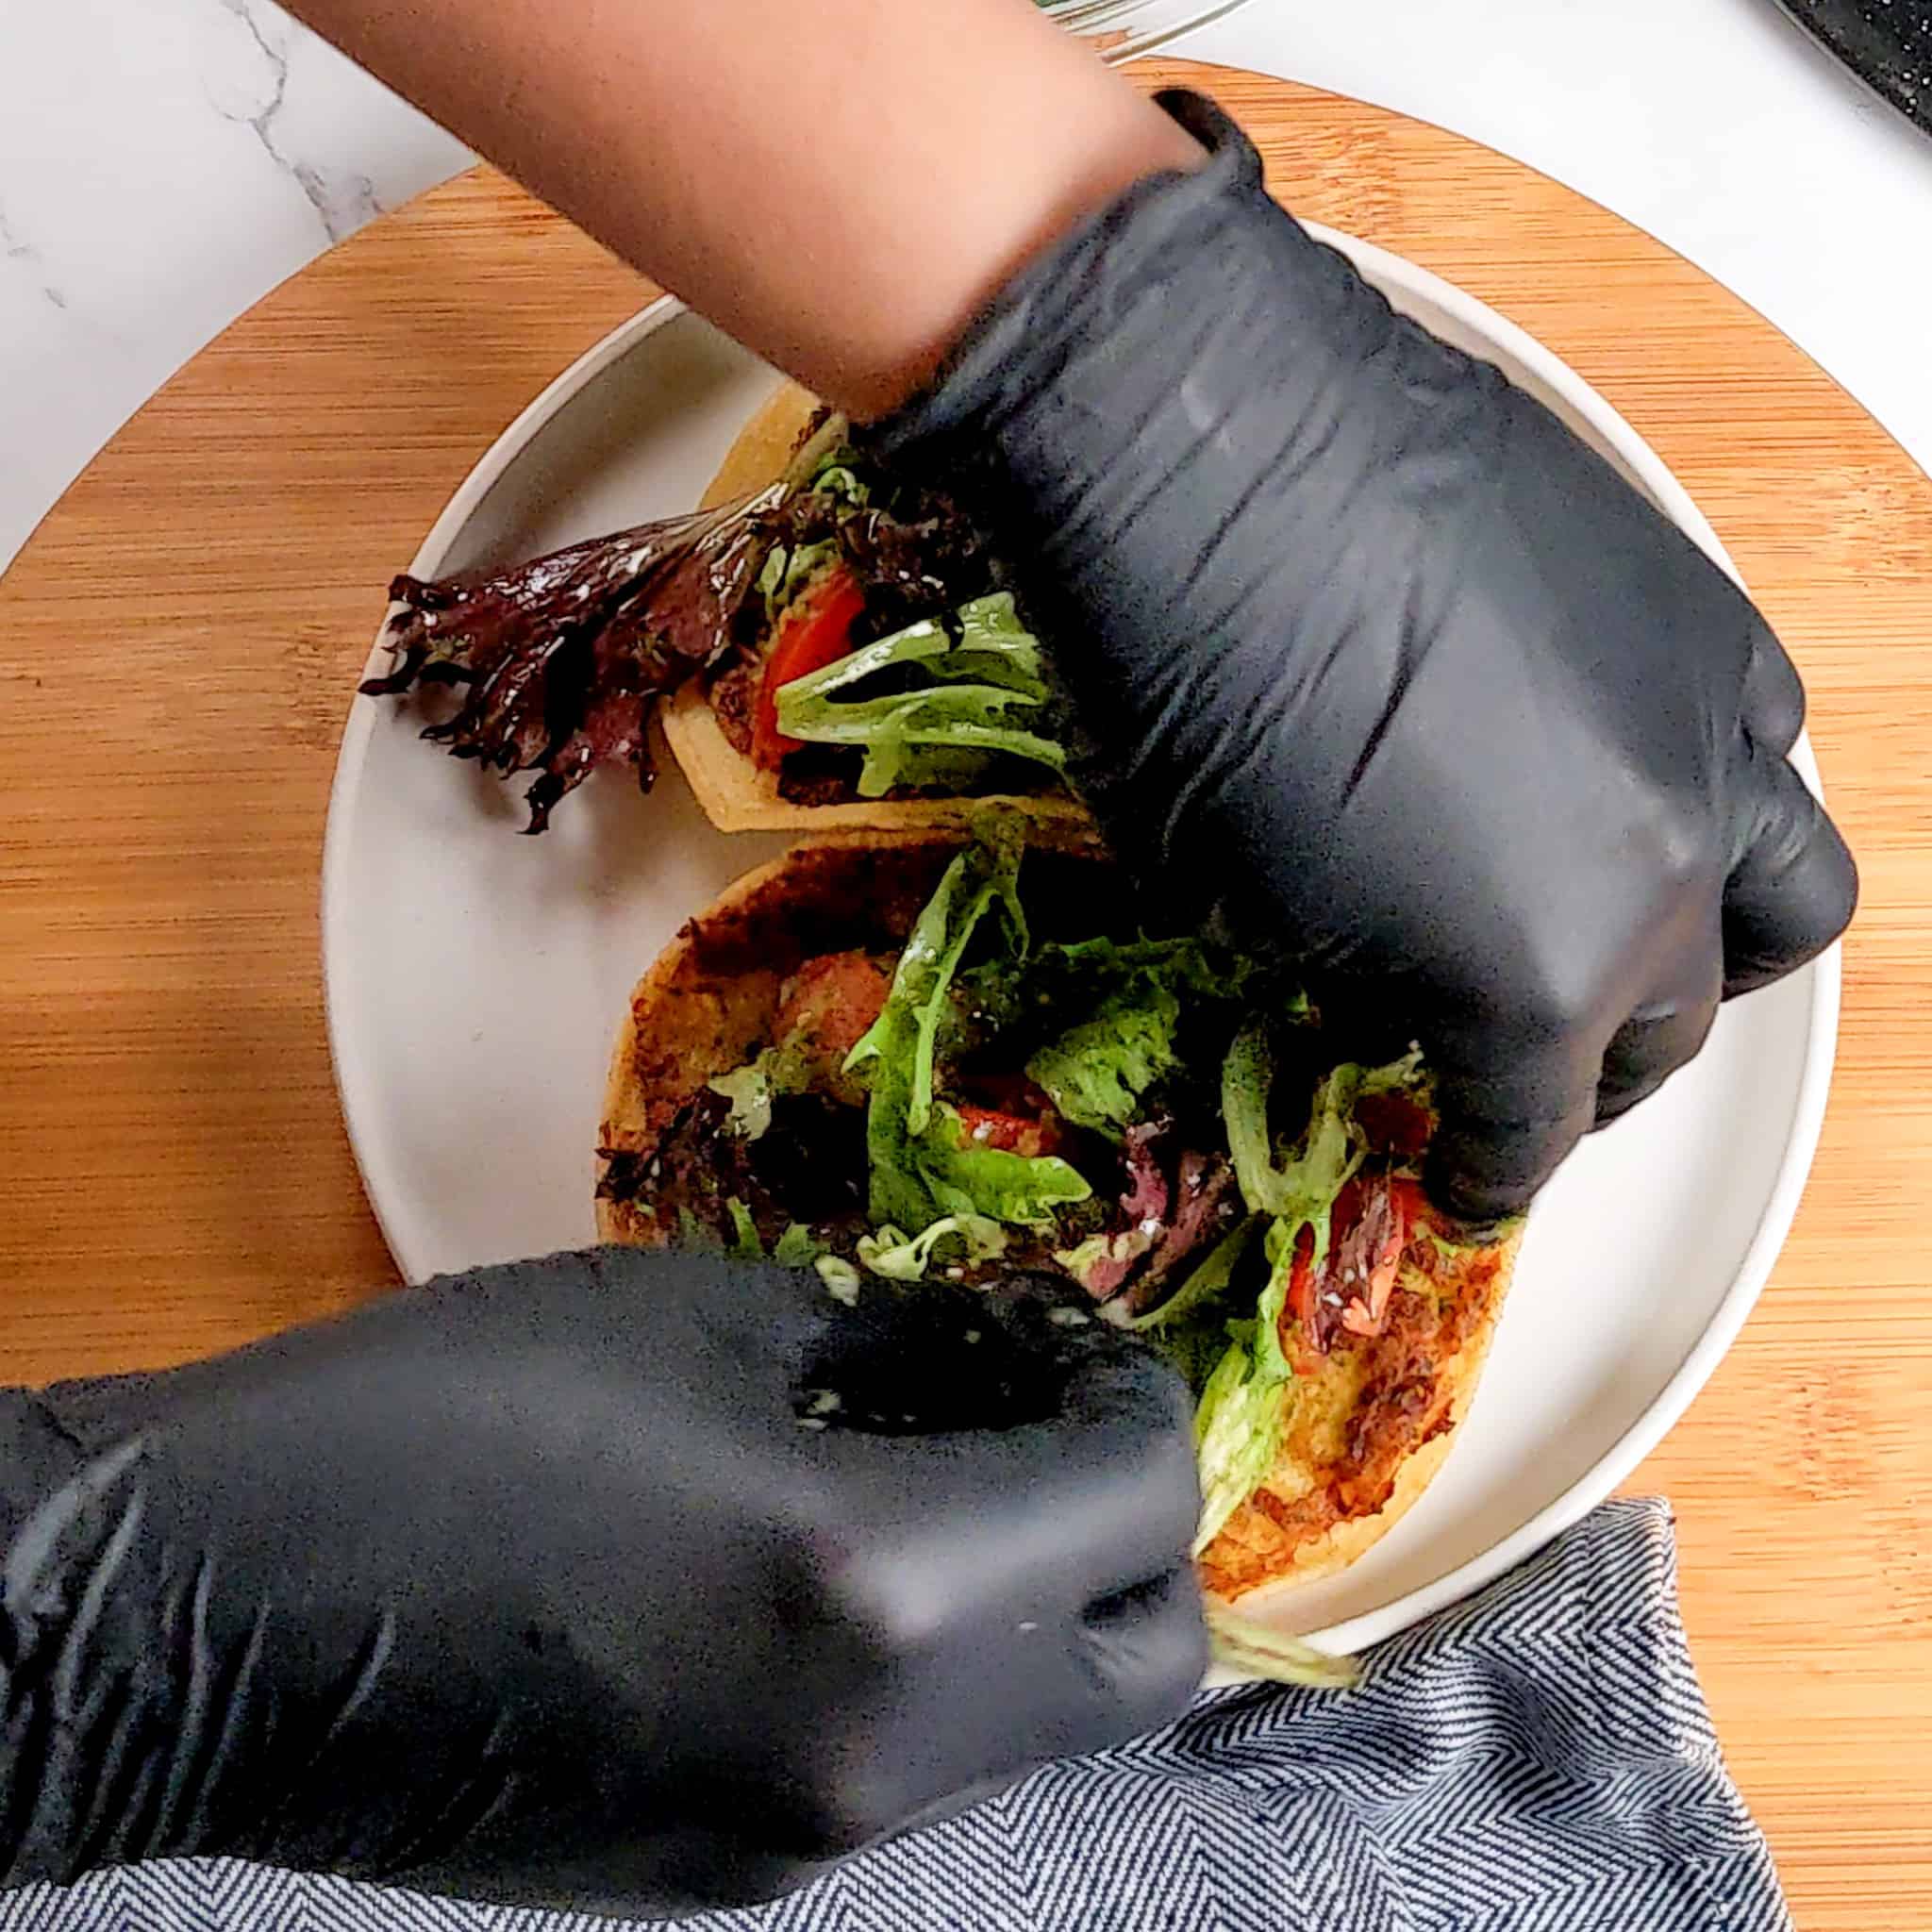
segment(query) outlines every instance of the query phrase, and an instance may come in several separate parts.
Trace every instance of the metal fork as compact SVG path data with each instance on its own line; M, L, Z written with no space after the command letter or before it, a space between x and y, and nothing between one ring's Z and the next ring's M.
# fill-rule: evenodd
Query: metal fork
M1154 50L1193 29L1231 15L1251 0L1220 0L1215 4L1187 9L1177 18L1148 25L1138 32L1128 30L1123 39L1104 49L1101 57L1110 64L1120 64ZM1148 0L1057 0L1045 9L1054 20L1074 33L1093 35L1126 26L1134 15L1145 11Z

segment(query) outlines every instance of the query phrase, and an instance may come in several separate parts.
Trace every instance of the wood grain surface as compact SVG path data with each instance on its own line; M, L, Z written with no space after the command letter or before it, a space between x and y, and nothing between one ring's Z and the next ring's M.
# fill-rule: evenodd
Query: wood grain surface
M45 522L0 586L0 1381L167 1363L344 1306L393 1281L340 1125L322 1020L316 909L319 855L335 749L391 575L498 431L555 373L646 297L645 285L500 177L475 173L378 224L280 289L194 360L123 430ZM1648 237L1513 161L1398 116L1254 75L1149 61L1141 78L1204 85L1253 131L1290 206L1412 258L1493 304L1564 355L1645 433L1708 514L1809 681L1814 738L1834 807L1863 863L1864 907L1849 944L1841 1060L1823 1147L1798 1225L1763 1303L1706 1394L1630 1487L1671 1495L1678 1512L1685 1612L1730 1763L1771 1840L1805 1932L1932 1926L1932 485L1858 407L1757 315Z

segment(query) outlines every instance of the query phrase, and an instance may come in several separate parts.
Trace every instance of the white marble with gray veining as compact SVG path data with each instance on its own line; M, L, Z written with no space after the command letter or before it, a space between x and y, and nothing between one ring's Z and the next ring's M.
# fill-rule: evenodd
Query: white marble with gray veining
M6 560L94 450L179 364L254 301L324 248L464 164L462 148L261 0L0 0L0 560Z
M0 0L0 563L105 439L184 359L256 299L333 241L450 173L466 158L458 145L259 0ZM1839 376L1921 460L1932 467L1932 142L1847 78L1767 0L1257 0L1245 13L1197 36L1182 51L1291 75L1441 123L1524 158L1647 226L1758 306Z

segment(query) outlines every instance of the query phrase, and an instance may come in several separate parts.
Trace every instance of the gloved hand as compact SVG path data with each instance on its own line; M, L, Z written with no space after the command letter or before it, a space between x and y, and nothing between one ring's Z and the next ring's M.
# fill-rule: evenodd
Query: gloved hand
M1019 273L925 391L871 431L881 456L933 472L996 538L1097 750L1084 782L1112 840L1169 905L1211 909L1300 955L1319 992L1393 1021L1430 1056L1443 1112L1428 1183L1442 1207L1478 1224L1520 1210L1584 1132L1648 1094L1699 1049L1723 997L1774 980L1824 948L1850 919L1857 887L1849 853L1786 758L1802 724L1803 691L1790 661L1745 596L1541 404L1407 320L1266 197L1255 150L1198 97L1169 93L1161 103L1210 150L1205 169L1146 179Z
M0 1397L1 1678L0 1875L12 1884L147 1857L223 1854L480 1897L642 1913L775 1894L843 1852L995 1789L1039 1759L1112 1745L1179 1712L1205 1669L1206 1641L1188 1553L1198 1507L1184 1389L1151 1355L1091 1327L1069 1333L1024 1299L869 1288L848 1315L814 1278L706 1257L608 1250L480 1271L182 1371Z

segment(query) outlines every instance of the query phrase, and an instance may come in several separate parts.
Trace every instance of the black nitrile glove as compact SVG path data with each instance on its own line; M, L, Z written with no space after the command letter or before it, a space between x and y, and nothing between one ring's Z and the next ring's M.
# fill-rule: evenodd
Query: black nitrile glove
M841 1853L996 1788L1040 1759L1112 1745L1179 1712L1205 1670L1206 1641L1188 1552L1198 1508L1184 1389L1152 1355L1091 1327L1067 1331L1024 1298L869 1287L848 1314L815 1279L716 1258L608 1250L481 1271L183 1371L1 1396L0 1877L14 1884L158 1855L225 1854L480 1897L640 1913L775 1894Z
M1548 412L1499 375L1408 321L1267 199L1255 150L1205 101L1171 93L1162 104L1211 151L1201 173L1147 179L1024 270L979 320L927 392L871 432L880 454L937 472L996 539L1097 748L1086 785L1113 841L1174 908L1211 908L1302 956L1319 991L1372 1010L1423 1042L1436 1070L1443 1119L1429 1180L1441 1205L1476 1224L1520 1209L1585 1131L1643 1097L1699 1049L1723 997L1774 980L1823 949L1851 917L1857 880L1847 850L1786 758L1802 724L1803 691L1787 655L1745 597L1682 535Z

